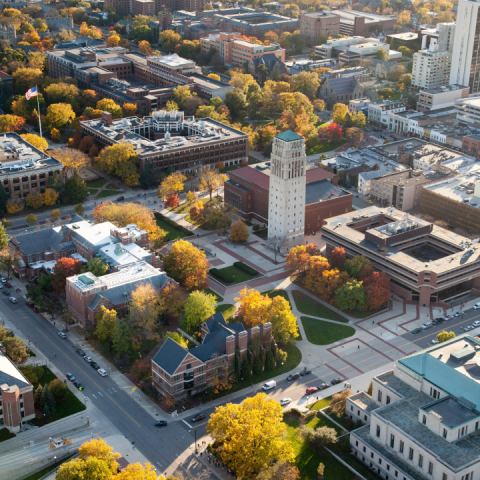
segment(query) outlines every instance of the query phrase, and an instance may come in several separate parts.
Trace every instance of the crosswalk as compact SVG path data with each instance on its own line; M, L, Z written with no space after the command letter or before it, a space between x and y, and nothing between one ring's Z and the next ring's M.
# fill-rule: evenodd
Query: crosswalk
M99 391L98 390L97 395L94 393L91 394L91 398L92 397L97 400L100 399L96 396L98 395L103 398L104 396L108 397L113 394L118 392L114 389L116 388L111 387L113 388L108 388L107 391L109 393L103 393ZM90 401L89 397L85 396L85 398L89 401Z

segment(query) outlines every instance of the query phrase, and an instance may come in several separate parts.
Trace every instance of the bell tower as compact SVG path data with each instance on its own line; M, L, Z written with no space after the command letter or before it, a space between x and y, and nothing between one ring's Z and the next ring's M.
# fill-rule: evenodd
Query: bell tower
M269 184L268 238L278 237L285 240L285 247L290 248L304 243L305 209L306 185L306 158L304 137L290 130L278 134L274 139L272 151Z

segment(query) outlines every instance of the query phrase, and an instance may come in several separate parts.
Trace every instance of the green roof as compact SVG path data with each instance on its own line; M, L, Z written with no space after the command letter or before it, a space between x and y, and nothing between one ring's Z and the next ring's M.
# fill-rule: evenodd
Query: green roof
M80 275L78 279L83 283L86 285L90 285L94 283L94 280L85 275Z
M276 137L286 142L300 140L304 138L300 135L290 130L287 130L277 135Z

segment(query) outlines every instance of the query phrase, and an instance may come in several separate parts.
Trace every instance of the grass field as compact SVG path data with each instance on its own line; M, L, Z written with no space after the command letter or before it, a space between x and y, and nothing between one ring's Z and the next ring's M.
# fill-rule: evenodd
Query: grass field
M103 178L98 178L98 179L87 181L86 184L88 188L98 188L96 189L103 187L107 182L107 180Z
M216 312L222 312L226 321L227 321L228 324L228 320L232 317L236 310L236 309L235 305L229 304L223 304L217 306Z
M292 293L297 309L302 313L308 315L336 321L344 323L348 323L348 319L320 303L311 298L307 295L297 290L293 290Z
M339 140L337 141L331 141L324 144L306 148L306 156L311 155L323 153L332 151L333 150L338 148L346 143L348 143L344 140Z
M317 345L328 345L349 337L355 335L355 329L351 327L332 323L317 319L302 316L301 319L307 338L310 343Z
M208 288L209 289L203 289L204 293L211 294L215 296L215 301L218 303L223 302L224 298L222 297L214 291L212 289Z
M96 197L97 198L101 198L106 197L112 195L119 195L125 193L121 190L107 190L108 189L100 191Z
M88 191L89 194L94 196L95 195L97 194L98 190L99 189L89 188Z
M284 298L290 304L289 298L287 292L282 290L273 289L273 290L262 292L261 295L267 295L272 299L278 296L280 296Z
M308 406L307 408L311 410L320 410L329 406L329 404L332 398L332 396L330 396L322 399L321 399L315 403Z
M233 277L233 282L227 284L232 285L245 282L250 280L254 278L258 278L258 276L253 276L241 270L234 265L227 267L217 270L226 273ZM223 283L225 282L220 278L215 276L216 275L211 274L214 279Z
M167 233L166 238L165 236L165 241L169 241L185 237L185 233L178 229L170 225L165 222L160 218L157 215L156 219L156 223L158 227L159 227Z

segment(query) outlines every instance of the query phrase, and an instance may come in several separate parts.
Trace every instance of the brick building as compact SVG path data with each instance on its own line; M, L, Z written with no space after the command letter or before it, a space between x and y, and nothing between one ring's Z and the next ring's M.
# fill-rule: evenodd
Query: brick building
M226 203L236 208L243 219L251 218L268 225L269 192L270 180L270 162L265 163L249 166L229 172L230 179L224 185L224 199ZM305 234L320 231L324 219L350 211L352 207L352 195L337 186L338 178L335 174L324 169L309 165L306 172L305 226Z
M480 150L480 135L476 134L472 134L474 135L468 135L463 137L462 142L462 150L465 152L472 154L476 156L479 154Z
M33 387L11 360L0 349L0 420L7 429L11 432L18 433L23 423L35 418Z
M204 6L204 0L135 0L131 1L125 0L105 0L104 7L113 7L118 14L126 15L130 14L134 16L138 14L151 15L157 15L159 12L167 10L173 12L178 10L197 11L202 11Z
M194 117L185 119L183 112L161 110L153 112L152 116L141 119L136 117L113 120L111 114L104 112L102 119L90 120L81 122L81 134L92 136L97 144L101 147L122 142L132 143L139 158L140 171L144 172L148 165L154 175L159 175L163 171L170 168L186 172L193 171L202 165L213 166L220 162L227 166L240 164L248 159L248 135L234 128L208 118L196 121Z
M92 329L95 325L95 315L102 305L109 310L114 309L120 317L128 315L131 296L138 286L149 284L159 292L163 287L176 283L163 272L151 265L146 261L140 261L136 263L119 266L115 272L99 277L89 272L67 278L66 289L66 300L69 311L82 327Z
M99 257L114 271L123 266L141 261L145 261L157 268L162 264L157 257L146 250L149 246L148 233L133 224L122 228L117 227L109 222L105 222L92 225L77 215L68 224L39 231L12 235L9 239L9 251L20 259L14 268L21 276L34 277L39 275L43 272L52 273L54 266L60 258L71 257L86 263L92 258Z
M246 356L248 351L255 356L259 355L263 360L274 342L271 330L271 324L269 323L246 330L241 323L226 323L222 313L216 313L207 321L201 325L202 345L188 350L169 338L165 342L152 360L152 377L154 386L165 396L173 396L177 401L204 391L213 386L216 378L223 378L230 373L233 368L236 356L239 363Z
M311 45L315 45L317 40L320 35L324 35L327 37L332 37L339 34L340 24L340 17L329 12L322 12L302 13L300 19L300 33L306 37Z

